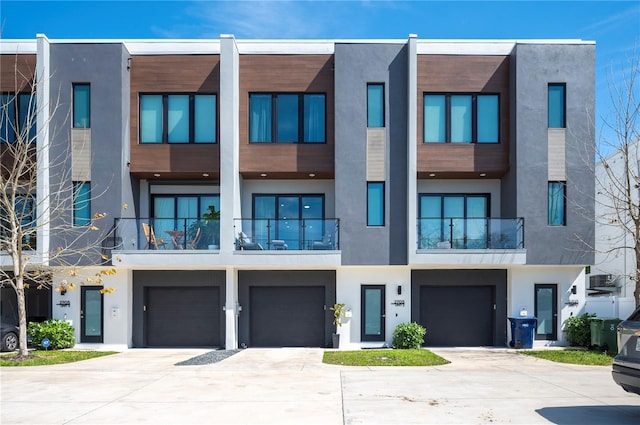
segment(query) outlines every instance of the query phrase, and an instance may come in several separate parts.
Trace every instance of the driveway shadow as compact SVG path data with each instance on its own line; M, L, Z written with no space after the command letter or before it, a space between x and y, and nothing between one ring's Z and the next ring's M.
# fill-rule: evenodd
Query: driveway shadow
M610 405L608 406L577 406L555 407L548 407L540 409L535 409L537 413L552 423L562 425L612 424L621 425L635 425L640 424L640 406L628 405Z

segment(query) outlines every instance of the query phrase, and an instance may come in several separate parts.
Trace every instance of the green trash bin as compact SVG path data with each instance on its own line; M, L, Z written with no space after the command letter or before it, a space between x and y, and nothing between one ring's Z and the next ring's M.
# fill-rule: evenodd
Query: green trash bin
M605 318L595 317L590 320L591 341L591 345L603 351L606 351L611 354L617 354L618 350L617 343L617 325L623 320L616 318Z

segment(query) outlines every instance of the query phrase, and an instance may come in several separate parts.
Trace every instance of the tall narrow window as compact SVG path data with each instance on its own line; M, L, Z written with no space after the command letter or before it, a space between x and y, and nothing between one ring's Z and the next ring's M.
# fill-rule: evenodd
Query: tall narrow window
M90 224L91 218L91 209L90 196L91 198L90 182L74 182L73 195L73 222L74 226L86 226Z
M499 139L499 100L497 95L478 95L476 99L477 103L476 107L477 111L477 143L496 143Z
M189 143L189 130L190 126L189 113L189 95L168 95L168 105L167 103L168 112L167 114L168 124L167 128L168 132L168 143Z
M367 85L367 127L384 127L384 84L374 84L372 83Z
M384 196L385 194L384 186L385 186L384 182L367 182L367 226L384 226L385 216L384 212L385 208Z
M447 142L446 131L446 99L444 95L424 95L424 142Z
M163 104L162 95L142 95L140 101L140 143L162 143L163 129Z
M90 84L73 84L73 128L90 128Z
M194 98L195 105L194 124L195 129L194 140L195 143L210 143L216 140L216 95L195 95Z
M458 143L468 143L472 141L472 100L471 96L461 95L452 95L450 100L451 104L450 112L451 116L451 142Z
M561 226L566 225L566 182L548 182L548 225Z
M565 128L566 126L565 120L566 112L566 85L564 84L553 83L548 85L548 128Z

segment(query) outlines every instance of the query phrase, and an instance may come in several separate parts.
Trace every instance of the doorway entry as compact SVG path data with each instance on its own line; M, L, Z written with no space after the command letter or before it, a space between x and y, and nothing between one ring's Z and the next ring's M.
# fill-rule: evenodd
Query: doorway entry
M385 285L362 285L361 290L361 304L362 308L361 327L361 341L385 341Z
M103 328L104 306L102 293L100 291L104 288L101 286L82 286L81 291L80 332L80 341L83 343L103 343Z
M557 340L557 284L535 284L535 316L537 319L537 323L535 335L535 340Z

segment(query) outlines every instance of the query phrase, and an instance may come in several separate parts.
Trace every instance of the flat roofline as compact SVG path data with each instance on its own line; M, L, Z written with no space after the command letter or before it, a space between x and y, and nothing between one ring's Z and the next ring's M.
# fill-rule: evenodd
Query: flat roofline
M239 40L229 34L224 34L218 39L46 39L51 44L123 44L131 54L220 54L220 40L232 38L236 44L240 54L334 54L335 44L406 44L408 39L415 38L412 34L406 39L243 39ZM582 45L596 45L595 41L576 39L415 39L418 54L509 54L516 44L532 44L555 45L567 44ZM36 38L32 39L0 40L0 54L36 54Z

